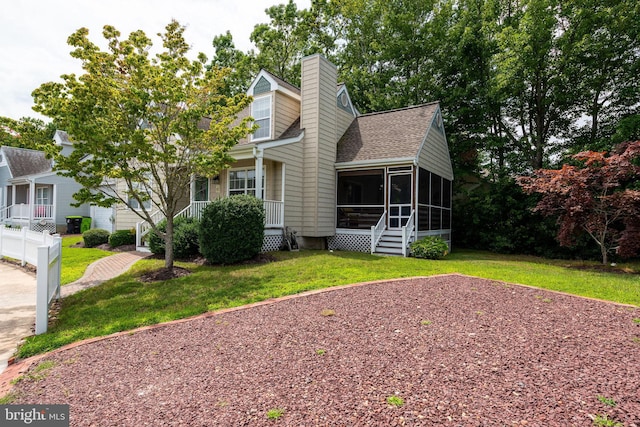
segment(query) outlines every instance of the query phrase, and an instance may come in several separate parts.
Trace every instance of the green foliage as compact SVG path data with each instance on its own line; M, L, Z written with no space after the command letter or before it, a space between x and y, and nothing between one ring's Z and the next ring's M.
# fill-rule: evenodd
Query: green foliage
M602 395L598 395L597 398L600 402L607 406L614 407L617 405L616 401L613 399Z
M0 117L0 146L8 146L38 150L43 150L47 147L53 146L53 136L55 132L55 124L51 123L45 124L42 120L26 117L16 120L5 117Z
M435 260L443 258L449 251L448 245L443 239L438 236L427 236L410 244L410 249L413 256L419 258Z
M199 254L199 245L198 241L199 223L197 219L192 217L179 217L174 222L173 249L175 257L179 259L186 259L192 256ZM149 235L149 246L152 253L157 254L165 254L165 240L153 229ZM165 219L157 226L162 233L165 233L167 224Z
M284 410L279 408L273 408L269 410L268 410L266 415L268 419L272 420L276 420L283 416L284 414Z
M624 425L616 420L612 418L609 418L608 415L596 414L593 419L593 425L595 426L608 427L623 427Z
M178 212L178 201L187 196L193 174L210 178L232 162L228 150L253 130L249 116L238 120L238 114L250 104L251 99L243 93L229 96L226 86L229 70L217 67L206 67L207 58L202 54L190 60L188 43L184 38L184 27L172 20L160 35L162 46L154 56L152 42L143 31L133 31L126 39L112 26L104 26L103 33L107 49L103 50L89 39L89 29L81 28L67 39L73 49L70 55L80 61L84 74L64 74L61 82L44 83L33 92L35 110L54 119L74 141L74 151L65 157L55 148L49 152L55 159L58 173L74 178L82 187L74 196L78 203L93 202L103 206L135 199L140 208L133 211L144 220L152 221L151 209L160 211L164 218L173 218ZM106 180L118 180L127 185L126 191L114 194L101 185ZM165 254L165 267L170 268L174 265L171 245ZM167 241L173 241L172 230L170 226ZM151 208L148 202L152 193Z
M127 245L131 245L135 244L136 240L135 230L117 230L109 236L108 242L111 247L117 247Z
M216 264L220 263L229 264L249 259L261 252L264 236L264 225L265 215L262 201L252 196L240 195L217 200L208 205L203 211L199 235L201 254L210 262Z
M399 396L395 395L394 395L387 397L386 401L389 405L397 407L400 407L404 405L404 399Z
M108 243L110 234L107 230L101 229L90 229L82 234L84 242L86 248L91 248L95 247L99 245Z
M598 259L600 252L588 245L588 237L580 237L572 247L560 247L555 237L558 228L554 219L544 217L533 210L539 200L538 196L525 194L513 179L503 179L496 182L481 181L472 191L465 192L458 190L458 195L453 202L453 221L455 246L464 248L486 250L499 253L515 253L535 255L550 258L565 258Z

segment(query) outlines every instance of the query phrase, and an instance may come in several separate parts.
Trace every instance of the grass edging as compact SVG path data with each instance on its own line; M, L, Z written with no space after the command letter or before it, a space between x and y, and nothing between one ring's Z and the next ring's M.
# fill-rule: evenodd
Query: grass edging
M306 295L308 291L334 289L353 283L367 283L453 273L526 286L634 306L640 305L640 285L637 275L617 275L568 269L544 262L531 262L530 258L497 256L474 252L462 252L443 261L430 261L407 258L382 257L350 252L304 251L297 253L276 253L276 262L264 264L225 266L199 266L188 263L175 264L192 270L192 275L164 282L142 284L136 278L161 266L163 261L149 259L138 261L130 271L100 286L65 298L58 322L47 334L29 338L19 351L20 358L52 350L73 342L181 319L190 319L197 315L245 306L286 296Z

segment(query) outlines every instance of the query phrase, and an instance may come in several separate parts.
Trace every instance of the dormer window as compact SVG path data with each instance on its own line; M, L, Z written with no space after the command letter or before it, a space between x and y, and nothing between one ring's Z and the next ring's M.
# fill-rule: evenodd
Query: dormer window
M271 138L271 118L272 114L271 107L271 95L254 98L251 109L251 116L253 117L254 121L259 127L252 136L252 141L266 140Z

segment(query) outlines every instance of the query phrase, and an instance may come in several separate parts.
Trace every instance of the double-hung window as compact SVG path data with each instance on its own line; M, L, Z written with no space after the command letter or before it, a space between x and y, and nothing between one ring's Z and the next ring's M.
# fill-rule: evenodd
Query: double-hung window
M258 98L255 98L252 104L251 113L255 124L259 126L257 130L253 134L251 139L253 141L269 139L271 136L271 95L270 95Z
M50 188L48 187L37 187L36 190L36 205L47 205L51 204L50 201Z
M141 183L133 183L132 188L135 192L139 193L140 197L147 200L143 200L143 205L146 210L149 210L151 207L151 203L150 196L146 193L144 185ZM128 204L131 209L138 210L143 210L139 202L133 195L129 195L128 200Z
M255 169L235 169L229 171L229 196L245 194L255 196L256 194L256 173ZM262 182L262 187L264 192L265 173L265 169L263 169Z

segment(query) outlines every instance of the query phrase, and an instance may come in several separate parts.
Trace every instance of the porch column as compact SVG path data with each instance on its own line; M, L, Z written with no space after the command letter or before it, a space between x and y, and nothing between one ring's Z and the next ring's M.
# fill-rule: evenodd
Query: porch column
M255 161L255 165L256 169L255 170L256 187L255 189L257 199L264 199L262 182L263 180L263 157L264 151L256 147L254 150Z
M11 204L12 206L15 205L16 191L16 185L14 184L12 184L12 197Z
M34 180L30 180L29 183L29 192L27 195L27 200L29 212L29 217L28 215L29 223L29 228L31 228L33 220L34 220L34 214L36 198L35 189L35 184Z
M196 179L195 174L193 174L191 175L190 184L190 202L194 202L195 200L196 183Z
M52 218L54 224L56 224L56 220L57 216L56 217L57 211L57 184L53 184L52 187L52 193L50 202L52 206L51 214Z

